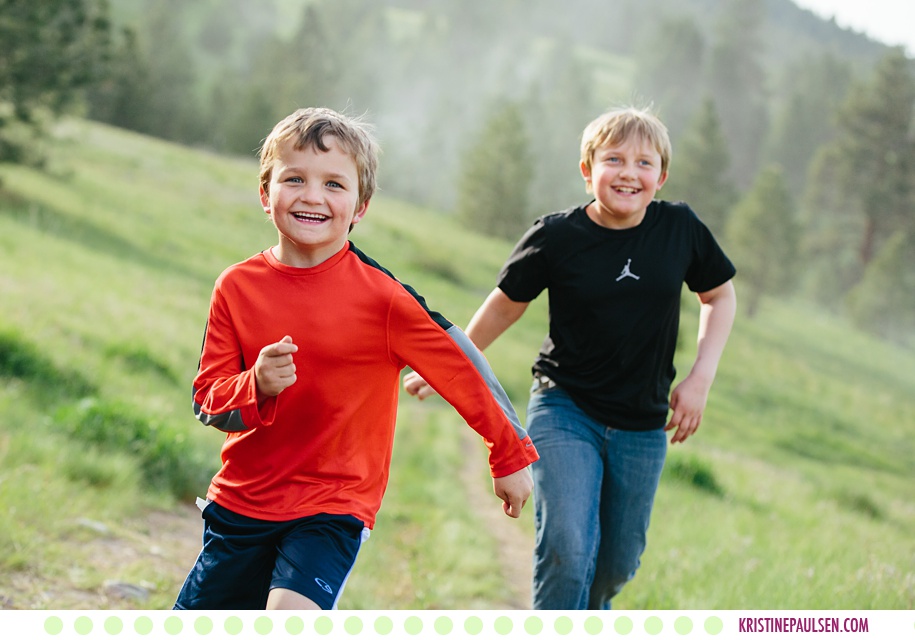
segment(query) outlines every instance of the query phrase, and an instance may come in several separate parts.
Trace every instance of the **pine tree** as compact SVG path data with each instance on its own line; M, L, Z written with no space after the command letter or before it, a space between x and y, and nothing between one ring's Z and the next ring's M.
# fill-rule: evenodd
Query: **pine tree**
M141 57L145 64L148 101L141 105L143 109L143 126L140 131L166 139L189 143L202 141L208 135L208 128L203 126L204 118L198 93L198 77L194 53L188 43L185 22L182 15L183 5L176 0L149 4L143 36L139 41Z
M43 134L45 115L57 116L74 103L78 91L95 81L97 69L108 54L110 27L106 4L100 0L0 0L0 161L38 162L42 159L34 154L35 138Z
M858 247L861 264L866 267L886 240L897 231L910 228L915 219L912 207L912 174L915 170L915 142L912 131L913 115L915 108L915 80L909 62L901 48L895 48L879 62L870 82L855 87L839 114L840 139L837 143L842 161L842 188L845 195L859 204L864 218L864 230Z
M726 234L729 250L735 260L741 281L745 288L746 309L749 316L754 316L764 294L787 292L795 282L800 270L796 268L798 230L793 203L781 169L776 165L770 165L760 173L750 191L737 205L727 226Z
M525 229L529 221L529 193L533 172L528 140L521 111L517 104L509 102L495 108L470 146L463 154L461 160L462 167L458 195L458 215L465 225L477 231L513 240Z
M763 141L768 128L768 114L765 72L761 62L763 47L761 36L765 8L763 0L733 0L724 4L723 14L717 32L717 39L711 51L707 74L707 85L722 121L722 127L729 144L732 166L732 177L742 189L752 181L759 165Z
M863 330L898 342L915 344L915 237L904 231L897 231L883 247L868 267L861 282L848 295L848 307L853 321Z
M361 112L378 103L376 97L388 87L378 78L387 75L391 62L387 27L382 6L362 0L336 0L309 4L303 27L290 42L290 58L298 67L298 74L305 70L312 86L307 87L309 95L305 105L317 104L343 111L351 109Z
M804 257L805 271L802 283L802 292L804 296L836 312L842 311L842 301L850 289L860 280L861 270L857 246L863 231L863 217L858 203L844 195L840 167L844 160L838 146L832 145L820 149L814 157L807 175L807 187L804 192L800 217L802 229L801 240L801 252Z
M634 78L643 82L638 88L662 115L672 137L677 137L683 133L701 101L702 93L696 88L700 86L708 52L705 38L693 19L686 17L664 17L656 24L654 37L645 38L638 47L636 58L637 72Z
M738 197L737 190L730 177L730 164L728 148L714 104L711 100L705 100L672 156L669 178L662 191L663 197L670 200L683 200L691 206L714 234L719 235L724 231L728 215Z
M767 161L782 164L786 178L794 190L800 191L804 188L810 163L819 148L834 141L838 133L836 121L837 107L847 94L851 79L850 64L832 54L825 54L812 60L805 58L786 69L779 94L785 96L777 110L765 152Z
M112 54L98 82L86 91L87 115L92 119L135 131L145 131L144 105L148 105L151 91L148 80L148 68L139 51L136 33L133 29L125 28L120 32L120 38L114 41Z
M530 138L535 175L531 191L532 202L537 209L544 212L558 210L587 197L579 170L580 144L581 133L587 123L597 115L600 107L595 98L589 69L572 54L568 47L559 45L551 49L529 91L529 99L523 104L528 130L538 134Z

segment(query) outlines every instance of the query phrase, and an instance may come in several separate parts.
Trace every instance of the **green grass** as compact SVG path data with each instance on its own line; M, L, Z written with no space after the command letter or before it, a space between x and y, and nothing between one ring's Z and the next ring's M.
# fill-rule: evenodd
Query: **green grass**
M815 609L911 609L915 601L915 544L910 533L915 525L915 454L911 396L915 388L914 354L856 332L847 323L795 302L769 300L756 319L738 318L698 435L685 446L672 447L649 535L649 549L633 585L619 597L619 606L636 608ZM697 464L719 489L712 493L671 471ZM685 347L679 355L681 373L685 373L694 350ZM688 314L684 319L684 332L694 331L695 323Z
M0 165L0 549L0 594L24 575L92 591L107 577L92 568L93 546L76 522L85 517L118 529L153 509L172 509L202 491L217 462L221 436L192 419L190 395L212 283L221 270L276 241L256 199L256 163L187 149L101 126L71 120L61 127L52 163L43 171ZM749 609L915 609L915 411L915 353L876 340L798 301L766 299L757 318L738 317L701 429L687 444L672 446L660 489L640 573L613 604L620 608ZM504 606L506 590L498 571L498 545L477 513L470 509L460 475L466 453L460 418L445 403L402 399L391 481L374 533L360 557L342 606L349 608L490 608ZM462 230L450 217L379 196L353 234L353 241L421 292L432 306L463 327L491 287L511 244ZM486 354L523 418L531 364L545 330L545 300L540 300ZM179 586L154 565L130 562L123 576L152 586L154 594L147 606L169 606ZM696 325L695 302L685 308L678 365L681 378L691 363ZM519 536L531 536L530 511L515 526Z
M466 509L466 496L458 476L466 450L459 429L466 429L455 412L434 406L404 401L399 414L400 425L396 441L389 492L370 541L361 554L347 588L342 607L350 609L445 609L453 608L490 609L504 601L504 588L499 577L497 549L490 535L480 527L476 516ZM500 501L493 495L488 508L501 511ZM485 460L483 449L469 452Z

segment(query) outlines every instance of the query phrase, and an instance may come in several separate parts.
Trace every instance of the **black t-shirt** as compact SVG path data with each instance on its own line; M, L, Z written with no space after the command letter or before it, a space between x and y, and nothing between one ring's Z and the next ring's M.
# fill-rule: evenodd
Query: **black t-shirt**
M626 430L650 430L666 424L670 387L676 374L673 362L679 324L681 290L684 281L692 292L708 291L732 279L736 270L705 225L686 204L653 201L639 226L623 230L608 229L593 222L582 206L540 217L518 242L499 274L498 286L512 301L529 302L547 288L549 297L549 330L532 369L546 374L571 395L584 412L605 425Z

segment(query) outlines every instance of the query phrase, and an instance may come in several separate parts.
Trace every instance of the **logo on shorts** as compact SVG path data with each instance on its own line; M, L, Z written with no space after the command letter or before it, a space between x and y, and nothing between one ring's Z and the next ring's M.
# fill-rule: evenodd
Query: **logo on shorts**
M333 593L332 587L325 581L320 578L314 578L316 584L323 590L329 594Z

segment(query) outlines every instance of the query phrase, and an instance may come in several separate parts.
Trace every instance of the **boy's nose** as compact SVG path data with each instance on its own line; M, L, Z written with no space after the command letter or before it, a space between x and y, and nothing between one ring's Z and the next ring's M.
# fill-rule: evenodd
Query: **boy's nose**
M631 176L635 175L635 168L633 164L628 162L624 162L620 169L620 176Z
M321 185L305 185L300 192L300 198L305 202L314 203L323 202L323 190Z

